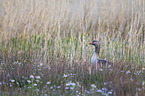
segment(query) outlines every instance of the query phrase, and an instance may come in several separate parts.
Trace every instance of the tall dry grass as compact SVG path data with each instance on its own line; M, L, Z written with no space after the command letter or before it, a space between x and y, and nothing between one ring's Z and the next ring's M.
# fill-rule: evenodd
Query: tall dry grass
M124 80L129 83L128 79L133 78L137 79L137 76L133 77L132 76L136 71L141 70L145 65L145 26L145 0L94 0L91 1L87 0L0 0L0 63L1 63L0 67L1 73L0 82L9 82L11 78L18 81L22 84L19 87L26 85L22 83L22 76L28 77L32 74L35 75L39 75L43 78L43 82L47 82L47 80L51 80L55 84L59 85L61 81L65 83L63 85L65 90L65 84L66 80L62 79L63 74L70 73L75 73L76 75L75 79L70 79L70 80L81 83L89 88L90 84L93 83L97 84L100 82L108 80L114 82L113 86L116 88L114 94L118 91L118 95L126 94L130 95L133 94L137 94L138 91L131 89L132 88L122 84L126 84ZM100 40L101 48L100 57L111 61L118 66L118 70L114 71L114 73L108 73L108 77L105 75L99 75L97 72L92 75L88 74L88 69L90 65L90 59L92 54L94 50L93 47L87 44L94 39ZM126 75L118 72L122 70L126 72L131 69L132 75L126 77ZM1 89L9 90L5 84L1 85ZM144 82L143 75L139 80L140 87L143 81ZM40 68L40 64L43 64L42 68ZM102 85L97 85L101 88L102 88ZM139 93L143 94L144 90ZM124 78L119 80L116 78ZM134 85L137 86L135 80ZM120 89L119 85L122 85L121 89ZM129 86L133 84L131 83ZM41 87L45 85L43 84ZM120 62L122 63L115 63Z

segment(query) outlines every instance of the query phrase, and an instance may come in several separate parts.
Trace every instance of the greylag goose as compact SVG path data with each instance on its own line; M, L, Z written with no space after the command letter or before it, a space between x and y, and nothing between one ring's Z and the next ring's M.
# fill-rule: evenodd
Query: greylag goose
M91 59L91 63L92 65L96 65L96 63L99 68L99 66L108 65L112 65L113 63L106 60L100 59L99 57L100 45L99 41L95 40L92 40L94 41L89 43L90 45L94 45L95 47L95 51Z

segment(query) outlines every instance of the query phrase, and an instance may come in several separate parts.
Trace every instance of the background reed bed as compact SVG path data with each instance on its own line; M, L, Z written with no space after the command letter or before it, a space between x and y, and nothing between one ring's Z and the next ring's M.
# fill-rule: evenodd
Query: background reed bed
M47 96L52 95L97 95L132 96L136 95L143 96L145 92L145 22L145 0L139 0L93 0L91 1L87 0L32 0L0 0L0 89L0 93L5 96L12 95L43 95ZM104 69L96 70L90 70L90 59L95 49L87 43L95 39L99 40L101 45L100 58L102 58L113 62L115 66L107 69L107 73Z

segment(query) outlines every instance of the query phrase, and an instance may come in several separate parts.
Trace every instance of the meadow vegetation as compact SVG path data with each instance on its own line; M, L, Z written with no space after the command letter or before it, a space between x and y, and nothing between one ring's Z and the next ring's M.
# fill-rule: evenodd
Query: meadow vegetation
M141 96L145 95L145 0L72 0L0 0L0 92L1 96L30 96L34 96L38 95L43 96L55 96L59 95L62 96L106 96ZM114 63L114 66L107 68L107 70L101 69L97 70L93 69L91 71L91 66L90 59L94 51L94 46L89 46L89 42L95 39L99 41L101 45L100 58L108 60Z

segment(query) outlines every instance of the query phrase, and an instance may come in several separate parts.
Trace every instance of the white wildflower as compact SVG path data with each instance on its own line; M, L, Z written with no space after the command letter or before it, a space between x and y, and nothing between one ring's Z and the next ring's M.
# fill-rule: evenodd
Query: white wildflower
M145 70L145 68L142 68L142 71Z
M52 83L48 81L47 84L51 84Z
M103 69L99 69L99 71L103 71Z
M43 66L43 63L40 63L40 66Z
M76 86L76 84L72 82L71 84L72 86Z
M69 85L73 86L77 86L76 85L75 83L70 81L71 82L66 83L66 86L71 86Z
M66 86L70 86L70 83L66 83Z
M69 89L69 87L65 87L65 89Z
M131 73L129 70L126 72L126 74Z
M17 85L19 85L19 82L16 82Z
M131 81L133 81L133 78L130 78Z
M50 89L53 89L53 86L51 86Z
M16 81L14 80L10 80L12 83Z
M57 86L57 88L61 88L61 86Z
M63 77L68 77L68 75L64 74Z
M38 92L41 90L37 89L34 91Z
M95 84L91 84L91 85L92 88L96 88L96 85Z
M145 81L143 81L142 83L143 87L145 85Z
M97 90L97 92L102 92L102 90Z
M30 78L34 79L34 76L32 75L30 75Z
M39 81L40 80L36 80L37 84Z
M74 87L70 87L70 89L74 89Z
M10 86L11 87L12 87L11 83Z
M34 85L35 86L37 86L36 82Z
M35 76L36 79L41 79L41 77L39 76Z
M109 90L108 94L112 94L111 90L110 92Z
M26 81L29 83L31 83L31 81L29 80Z

